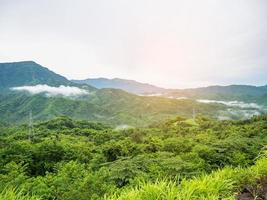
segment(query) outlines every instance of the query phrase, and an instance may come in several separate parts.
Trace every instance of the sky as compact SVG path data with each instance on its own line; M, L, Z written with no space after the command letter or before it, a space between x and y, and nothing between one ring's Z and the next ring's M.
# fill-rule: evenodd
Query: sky
M131 79L168 88L181 88L214 85L244 84L261 85L267 84L267 0L261 0L110 0L0 0L0 62L7 62L32 60L70 79L80 79L102 77Z

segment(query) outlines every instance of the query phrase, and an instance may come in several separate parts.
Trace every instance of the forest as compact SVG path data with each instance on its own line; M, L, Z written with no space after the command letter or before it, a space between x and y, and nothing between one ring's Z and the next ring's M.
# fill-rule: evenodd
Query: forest
M267 0L200 0L137 0L133 1L121 0L0 0L0 200L267 200L267 17Z
M147 127L139 128L117 129L101 123L74 120L65 116L59 117L48 121L35 123L32 129L27 124L15 125L4 123L0 125L0 182L0 200L35 200L39 199L50 200L83 200L94 199L113 200L117 199L124 200L177 200L206 199L210 200L221 199L246 199L241 196L251 199L264 199L266 195L267 175L267 115L259 115L247 120L234 121L230 120L220 121L202 116L198 116L194 119L178 117L166 121L155 123Z

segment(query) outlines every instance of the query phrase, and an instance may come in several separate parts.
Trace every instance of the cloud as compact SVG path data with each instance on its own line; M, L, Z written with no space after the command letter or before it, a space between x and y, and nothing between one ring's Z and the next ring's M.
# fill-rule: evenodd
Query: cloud
M240 101L219 101L215 100L199 99L198 102L203 103L217 103L225 105L229 107L225 110L223 110L219 111L217 119L218 118L219 120L238 119L248 119L256 115L259 115L267 112L267 108L265 106L259 105L255 103L247 103Z
M235 119L248 119L254 116L262 114L260 111L254 110L250 110L234 109L228 109L224 111L222 111L220 112L218 118L218 119L222 120Z
M148 97L152 96L150 97L157 96L163 96L165 94L159 93L154 93L152 94L137 94L140 96L150 96Z
M123 130L133 128L133 127L126 124L122 124L124 125L120 125L115 128L115 130Z
M216 103L223 104L227 106L234 107L238 107L244 109L260 109L263 107L255 103L247 103L240 101L220 101L212 100L200 99L196 101L199 101L197 102L204 103Z
M81 89L77 87L65 86L62 85L58 87L54 87L46 85L36 85L34 86L27 86L15 87L11 88L12 90L19 91L26 91L32 94L35 94L44 93L48 96L52 96L61 95L69 97L78 96L89 94L89 92L85 90Z
M182 97L184 96L178 97L169 96L168 98L180 100L185 100L189 98L187 97Z

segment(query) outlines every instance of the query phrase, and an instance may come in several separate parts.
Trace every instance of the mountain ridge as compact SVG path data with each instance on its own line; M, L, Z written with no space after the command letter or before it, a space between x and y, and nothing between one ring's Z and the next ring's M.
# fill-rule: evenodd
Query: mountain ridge
M131 93L138 94L152 93L159 92L164 92L166 89L147 83L143 83L133 80L117 78L113 78L111 79L100 77L102 78L90 78L82 80L70 80L76 83L81 84L81 83L91 85L99 89L106 88L110 88L121 89Z
M168 89L156 86L151 84L138 82L134 80L123 79L117 78L110 79L104 78L91 78L83 80L71 80L74 82L80 84L86 84L91 85L97 88L112 88L121 89L133 94L142 95L149 95L162 96L172 98L181 98L183 97L197 99L201 98L205 98L217 100L230 100L228 101L237 100L247 99L249 100L254 99L267 94L267 85L260 86L246 85L241 85L235 84L223 86L219 85L215 85L204 87L193 88L179 89Z
M63 115L71 117L75 119L81 119L107 123L115 125L146 126L157 121L172 118L178 115L186 117L192 117L192 111L196 108L198 114L216 118L220 117L224 119L241 119L247 111L232 107L219 103L214 103L210 104L199 102L198 99L203 98L223 98L229 100L236 99L257 101L257 97L260 103L265 104L267 96L258 95L248 98L247 95L235 96L236 91L224 94L218 93L214 93L214 86L206 93L207 89L194 89L193 92L189 90L168 90L163 95L158 97L146 95L137 95L121 89L107 88L98 89L83 83L82 84L74 83L67 79L34 62L29 62L0 63L0 88L6 88L0 91L0 121L5 122L12 122L19 123L27 121L29 112L31 110L36 120L46 120ZM69 97L62 95L54 95L50 96L45 93L35 93L10 90L10 88L28 85L34 87L41 84L51 85L53 90L59 88L58 86L73 86L82 89L87 89L88 95L76 97ZM149 84L144 84L146 90L151 92ZM252 115L255 113L262 113L262 110L252 110ZM126 83L137 83L138 87L144 85L140 85L135 81L129 81ZM182 99L183 95L188 95L189 99ZM120 82L121 79L114 79ZM251 86L253 92L255 88ZM228 107L231 111L227 112Z
M15 87L24 86L47 85L57 87L61 85L67 86L71 86L82 87L86 86L87 89L95 90L95 88L91 86L78 84L74 83L63 76L52 71L48 68L41 65L33 61L20 61L18 62L10 62L0 63L0 89L5 89Z

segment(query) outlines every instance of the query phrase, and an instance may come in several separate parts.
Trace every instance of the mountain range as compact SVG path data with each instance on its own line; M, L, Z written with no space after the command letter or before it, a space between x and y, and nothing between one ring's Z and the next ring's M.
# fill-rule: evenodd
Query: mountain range
M105 88L110 88L121 89L126 91L130 93L139 94L151 94L162 93L166 92L166 89L162 88L149 84L145 83L141 83L134 80L129 80L117 78L112 79L102 78L92 78L94 79L76 80L71 80L74 82L80 84L87 84L95 87L100 89Z
M76 80L72 80L74 83L91 85L92 86L100 89L103 88L112 88L121 89L126 91L137 95L152 96L159 96L177 99L183 99L187 98L194 99L207 99L212 100L235 101L239 101L259 103L267 105L267 85L263 86L241 85L215 86L202 87L198 88L180 89L168 89L160 87L145 83L141 83L133 80L122 79L116 78L112 79L100 78L92 78L94 79Z
M162 96L172 98L183 98L202 99L200 98L215 100L226 100L230 101L239 100L245 101L258 100L265 97L267 93L267 85L263 86L240 85L218 86L211 86L198 88L182 89L167 89L149 84L145 83L141 83L133 80L122 79L116 78L112 79L102 78L97 78L89 79L91 78L83 80L72 80L74 83L91 85L97 88L115 88L124 90L130 93L133 93L137 95Z
M194 109L197 114L206 115L212 117L225 119L232 118L237 119L262 113L262 107L254 104L259 102L263 105L266 104L266 86L262 87L248 86L214 86L205 88L201 88L181 90L173 90L165 89L151 85L120 79L99 79L80 81L72 81L32 61L26 61L24 62L0 63L0 114L2 122L13 123L18 123L27 122L29 113L31 110L35 121L45 120L64 115L77 119L87 120L107 123L114 126L122 125L125 126L146 126L164 119L173 118L178 115L186 117L191 117ZM232 104L221 102L202 102L198 99L205 98L211 100L237 100L254 103L253 105L249 104ZM156 94L161 96L153 96Z

